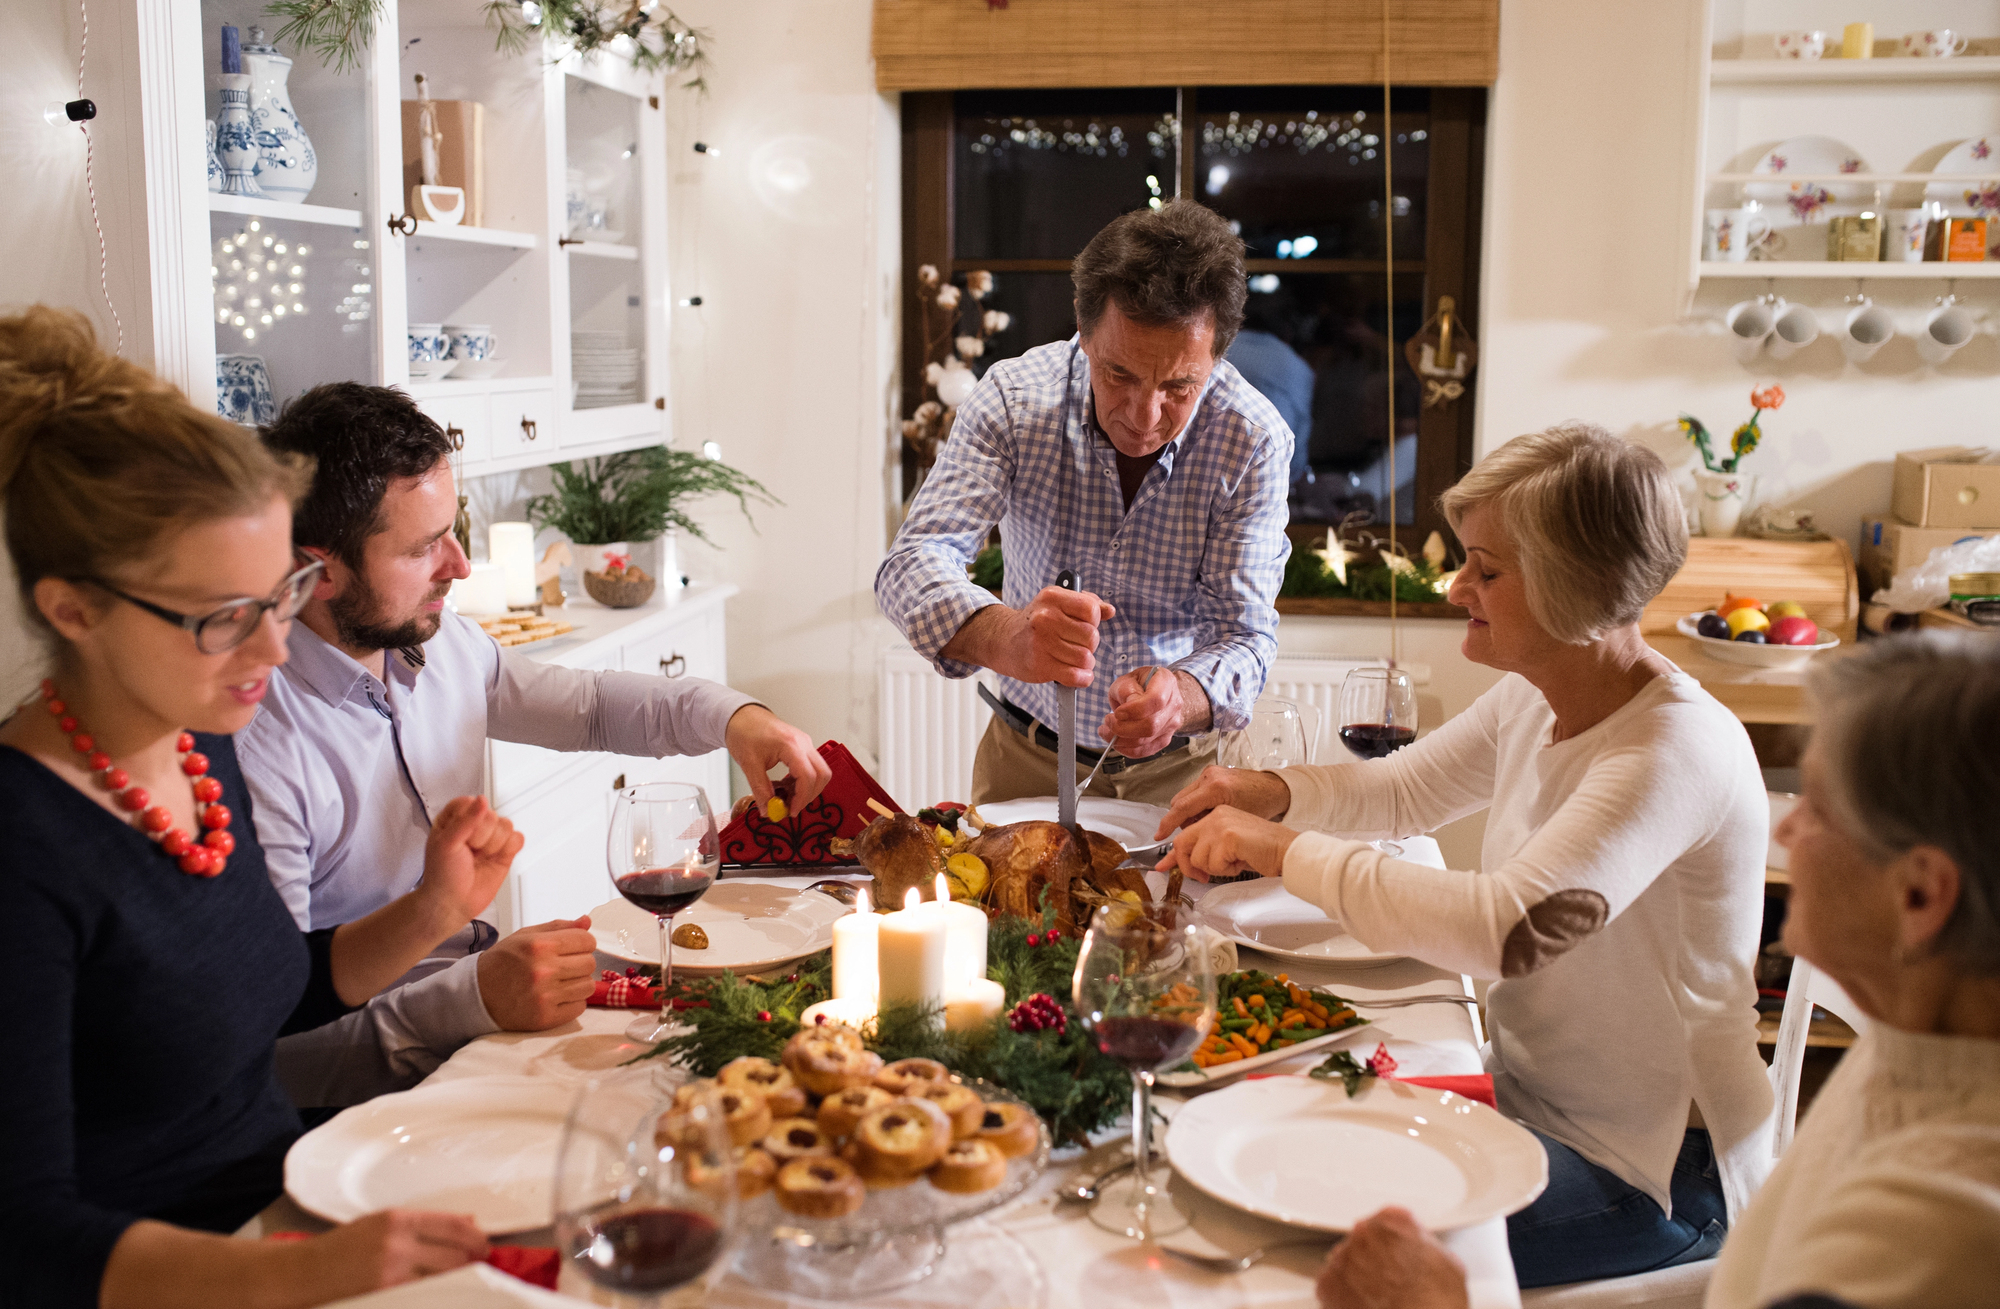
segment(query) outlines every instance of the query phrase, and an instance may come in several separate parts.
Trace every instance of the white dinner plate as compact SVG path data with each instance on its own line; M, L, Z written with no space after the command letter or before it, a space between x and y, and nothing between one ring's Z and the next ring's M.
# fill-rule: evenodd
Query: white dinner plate
M1925 201L1943 204L1950 215L2000 220L2000 141L2000 132L1962 141L1942 157L1932 170L1935 175L1966 177L1964 181L1932 183L1926 186Z
M578 1087L549 1077L479 1077L443 1082L377 1098L347 1110L295 1141L285 1159L285 1190L304 1210L339 1224L391 1207L470 1214L483 1233L494 1235L530 1231L551 1223L554 1164L563 1126Z
M726 969L741 973L772 969L831 947L833 922L852 911L827 895L754 879L728 878L718 881L697 903L674 918L675 929L690 923L699 925L709 938L709 947L700 951L676 944L673 953L676 974L711 975ZM620 898L590 911L598 952L629 963L655 965L659 963L657 919Z
M1830 217L1873 202L1873 185L1786 180L1787 175L1821 176L1869 171L1865 162L1850 146L1825 136L1804 136L1784 141L1759 158L1750 172L1773 175L1774 181L1745 184L1744 195L1776 211L1782 205L1794 224L1824 223Z
M1711 611L1699 611L1677 620L1677 632L1696 643L1703 653L1720 660L1770 670L1794 669L1803 666L1814 654L1833 649L1840 644L1839 637L1823 628L1819 630L1819 641L1813 646L1794 646L1747 643L1700 635L1697 626L1699 619Z
M1174 1168L1198 1188L1226 1204L1278 1221L1325 1231L1344 1231L1387 1205L1405 1207L1429 1231L1449 1231L1513 1213L1529 1204L1547 1185L1547 1155L1532 1133L1492 1109L1452 1092L1372 1079L1351 1099L1340 1081L1277 1076L1239 1084L1186 1102L1169 1126L1164 1145Z
M1169 811L1164 807L1117 799L1082 797L1078 800L1077 815L1079 823L1087 829L1116 840L1129 851L1155 848L1162 843L1154 835ZM978 805L978 815L994 827L1026 821L1057 821L1058 800L1051 796L1018 799Z
M1399 961L1405 956L1374 952L1349 935L1317 906L1291 895L1278 877L1257 879L1212 887L1198 899L1194 917L1241 946L1286 959L1355 966L1377 966Z

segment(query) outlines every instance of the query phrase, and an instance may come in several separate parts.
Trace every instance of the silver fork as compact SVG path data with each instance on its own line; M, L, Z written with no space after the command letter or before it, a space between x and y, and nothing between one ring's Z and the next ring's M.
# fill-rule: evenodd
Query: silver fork
M1158 1247L1178 1259L1217 1275L1231 1275L1245 1271L1276 1251L1288 1248L1337 1244L1342 1239L1337 1233L1317 1237L1290 1239L1258 1247L1238 1255L1204 1255L1167 1246Z
M1395 1008L1434 1003L1452 1003L1476 1006L1478 1002L1475 997L1458 995L1430 994L1424 995L1375 999L1353 999L1348 1002L1358 1009Z
M1076 792L1080 797L1094 780L1108 758L1115 752L1108 742L1100 752L1098 760ZM1158 670L1156 665L1148 668L1139 684L1141 692L1146 689Z

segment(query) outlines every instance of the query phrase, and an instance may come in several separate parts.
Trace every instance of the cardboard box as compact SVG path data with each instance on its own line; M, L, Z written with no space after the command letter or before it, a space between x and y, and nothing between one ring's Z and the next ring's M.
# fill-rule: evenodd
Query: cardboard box
M1939 447L1897 453L1895 457L1891 508L1893 515L1908 524L1931 527L1963 527L2000 530L2000 460L1989 450L1966 447Z
M439 185L463 188L466 194L465 213L460 225L484 227L483 104L474 101L432 100L443 139L439 154ZM405 201L420 182L421 157L418 132L419 101L405 99L402 103L403 196Z
M1890 585L1894 575L1922 564L1934 549L1991 535L2000 535L2000 530L1982 531L1954 528L1917 526L1890 516L1869 516L1862 519L1860 547L1857 559L1864 598Z

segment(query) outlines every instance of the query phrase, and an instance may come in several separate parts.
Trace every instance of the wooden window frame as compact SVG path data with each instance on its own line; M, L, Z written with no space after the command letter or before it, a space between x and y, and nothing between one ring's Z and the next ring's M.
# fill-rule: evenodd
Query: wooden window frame
M1421 275L1426 313L1444 296L1453 296L1459 317L1476 338L1479 326L1478 292L1486 100L1485 88L1432 87L1428 143L1430 162L1426 207L1426 242L1422 260L1397 259L1396 275ZM954 91L922 91L901 95L903 285L907 293L917 285L917 268L930 263L948 276L978 269L994 272L1068 272L1071 260L956 259L954 247ZM1418 468L1412 524L1396 528L1413 550L1433 529L1452 536L1437 506L1437 500L1472 464L1475 377L1459 400L1418 412ZM907 315L902 340L902 413L907 416L923 401L925 365L944 356L927 357L921 331ZM1247 273L1381 273L1382 259L1246 259ZM1202 87L1179 87L1176 94L1180 131L1176 172L1176 195L1198 195L1194 177L1198 155L1185 124L1196 114ZM1322 541L1328 524L1294 521L1286 529L1296 542ZM903 497L914 491L917 469L906 448L902 466Z

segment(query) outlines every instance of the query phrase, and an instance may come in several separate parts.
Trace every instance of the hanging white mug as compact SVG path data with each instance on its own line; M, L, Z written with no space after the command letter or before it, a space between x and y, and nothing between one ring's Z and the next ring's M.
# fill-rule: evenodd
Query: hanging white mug
M1733 337L1738 341L1747 357L1756 353L1771 334L1775 325L1776 314L1772 301L1768 296L1737 303L1727 311L1725 322Z
M1925 361L1935 366L1944 363L1970 340L1976 329L1975 321L1969 312L1956 304L1954 297L1946 296L1939 299L1938 307L1926 315L1916 339L1918 352Z
M1893 262L1922 262L1930 215L1928 208L1894 209L1887 212L1884 259Z
M1785 304L1781 300L1776 308L1772 332L1767 343L1770 354L1777 359L1788 358L1816 340L1820 332L1820 325L1816 315L1806 306L1799 304Z
M1752 249L1771 233L1771 225L1754 207L1705 210L1703 259L1710 261L1744 262Z
M1840 333L1840 342L1843 352L1850 361L1857 364L1864 363L1875 355L1894 334L1893 318L1888 312L1863 295L1845 317Z

